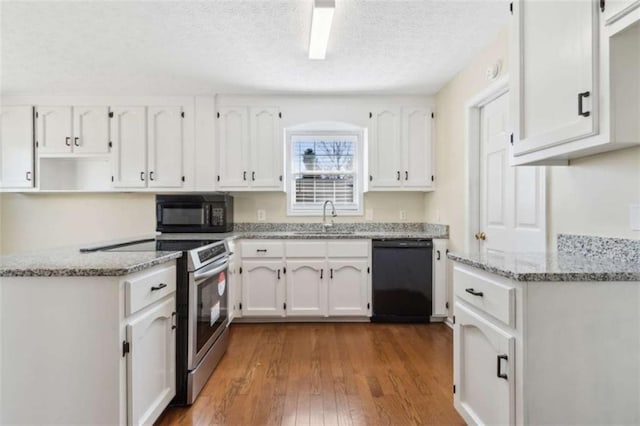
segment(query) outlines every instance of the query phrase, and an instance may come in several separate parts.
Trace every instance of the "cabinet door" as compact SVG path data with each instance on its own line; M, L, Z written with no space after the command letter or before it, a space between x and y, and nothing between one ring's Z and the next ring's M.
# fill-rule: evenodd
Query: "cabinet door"
M282 189L282 183L283 167L282 163L284 142L280 124L279 112L279 108L250 108L250 133L251 145L250 154L251 158L250 177L250 186L254 189L263 189L278 190Z
M227 278L228 288L227 294L228 298L227 307L228 305L228 325L232 322L234 318L242 317L241 303L242 301L241 281L239 273L239 260L237 260L237 255L232 255L229 259L229 265ZM233 250L230 246L228 250Z
M248 166L249 154L249 131L248 112L246 107L225 107L220 109L218 121L219 127L218 133L219 151L219 180L218 185L220 189L240 189L247 188L249 183L249 175L250 171Z
M514 3L514 19L516 25L513 32L514 51L513 56L516 69L515 87L513 91L519 122L513 149L514 155L519 155L586 137L597 132L597 116L598 96L595 70L598 61L597 40L598 30L597 1L564 1L554 2L531 0L521 0Z
M456 301L455 308L454 347L454 383L456 390L454 397L454 406L469 424L477 424L498 425L515 424L515 380L520 380L515 377L515 338L460 303Z
M284 315L284 282L283 265L281 260L243 260L242 285L242 305L243 317L260 316L280 316Z
M403 186L407 188L419 190L430 190L433 184L432 179L433 150L432 141L432 124L431 110L427 108L403 108L403 112L402 116L403 122L402 141L405 168L402 172Z
M341 260L332 260L330 259L328 263L329 269L329 284L328 289L329 315L334 316L365 316L370 314L369 287L368 261L365 259Z
M322 260L287 260L286 264L287 270L286 295L287 309L287 315L304 316L327 316L327 290L325 277L328 273L327 266L323 258Z
M402 184L401 178L402 172L402 155L400 144L399 112L394 109L382 109L371 113L371 124L369 128L371 142L369 148L370 153L369 158L370 189L399 188Z
M76 153L89 154L105 154L109 152L109 108L100 106L75 106L73 109L73 125L74 129L73 136L73 151Z
M34 157L33 123L34 115L33 108L29 106L17 106L15 107L3 107L0 111L0 188L30 188L34 186L34 175L33 171Z
M126 328L127 340L130 345L130 352L127 359L127 391L128 423L132 425L152 424L159 416L175 395L175 299L174 295L164 301L156 303L148 311L129 323Z
M609 24L617 20L624 15L629 12L640 6L640 0L606 0L605 4L605 8L603 14L606 24Z
M48 106L50 107L39 106L37 109L37 132L36 140L38 144L39 153L70 153L72 150L72 111L71 107L63 106Z
M145 107L112 107L113 117L111 121L111 137L113 144L112 156L113 172L113 186L120 188L130 187L135 188L146 187L147 183L146 150L146 116Z
M437 316L444 317L448 315L447 302L448 298L447 289L447 274L448 262L446 254L447 250L447 240L441 239L434 239L433 260L433 293L432 298L433 302L432 311L432 316Z
M149 182L149 187L177 188L182 187L183 167L183 120L181 107L148 107L149 142L148 146Z

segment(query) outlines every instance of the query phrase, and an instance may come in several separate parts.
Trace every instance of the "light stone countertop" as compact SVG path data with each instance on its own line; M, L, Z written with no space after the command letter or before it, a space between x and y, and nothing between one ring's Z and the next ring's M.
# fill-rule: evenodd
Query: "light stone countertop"
M178 251L170 252L161 251L141 252L112 252L100 251L88 253L81 253L77 247L72 249L54 249L37 252L0 256L0 277L92 276L122 276L152 267L181 257L182 253Z
M80 253L80 247L53 249L36 252L0 256L0 277L41 276L120 276L136 272L181 257L182 253L178 251L172 252L153 251L149 252L120 252L98 251L87 253ZM324 239L427 239L448 238L448 227L443 225L423 225L407 224L399 226L392 224L368 224L364 225L340 224L328 232L323 232L320 224L308 224L260 225L240 225L240 230L229 233L207 233L165 234L89 244L82 246L86 248L94 248L131 241L156 238L161 239Z
M626 260L618 260L602 257L591 257L580 254L550 253L519 253L497 254L465 253L449 253L448 258L456 262L472 266L513 280L530 282L605 281L640 281L640 263Z

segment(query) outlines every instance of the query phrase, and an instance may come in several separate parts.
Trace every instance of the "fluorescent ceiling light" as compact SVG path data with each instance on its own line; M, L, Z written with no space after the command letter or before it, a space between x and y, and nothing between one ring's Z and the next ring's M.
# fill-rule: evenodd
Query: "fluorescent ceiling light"
M335 0L314 0L309 48L309 59L325 59L327 46L331 28L335 7Z

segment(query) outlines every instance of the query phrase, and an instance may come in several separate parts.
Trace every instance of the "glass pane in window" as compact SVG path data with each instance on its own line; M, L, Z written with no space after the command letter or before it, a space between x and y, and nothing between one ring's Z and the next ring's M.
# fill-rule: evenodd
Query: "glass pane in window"
M355 141L349 136L342 137L336 136L320 137L322 136L312 136L306 137L300 136L293 140L293 151L292 155L293 165L293 173L306 173L311 174L330 171L335 172L346 172L353 171L355 158Z
M305 175L303 174L295 179L295 203L299 205L307 204L311 205L324 203L324 201L329 200L333 201L336 205L343 204L350 204L354 203L354 175Z

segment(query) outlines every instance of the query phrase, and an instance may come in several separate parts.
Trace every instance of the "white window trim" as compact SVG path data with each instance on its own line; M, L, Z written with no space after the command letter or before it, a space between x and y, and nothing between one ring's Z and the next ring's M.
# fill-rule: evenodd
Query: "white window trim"
M337 123L324 122L322 123L310 123L285 129L285 141L286 139L285 160L286 167L285 174L285 188L287 196L287 216L292 216L321 217L323 213L321 204L320 206L308 209L293 208L294 195L292 164L291 165L292 141L293 137L302 136L316 136L319 134L330 136L341 136L348 135L356 138L354 172L356 207L347 209L336 206L336 213L340 216L362 216L364 209L363 203L364 181L364 174L365 138L366 134L365 130L361 127L345 123Z

